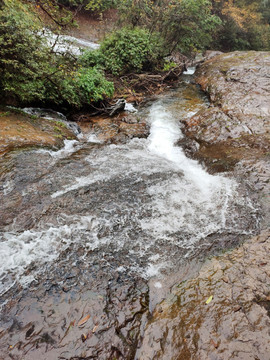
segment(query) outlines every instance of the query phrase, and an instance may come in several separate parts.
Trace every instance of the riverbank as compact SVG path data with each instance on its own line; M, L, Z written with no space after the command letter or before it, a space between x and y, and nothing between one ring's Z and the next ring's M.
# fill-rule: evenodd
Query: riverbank
M199 112L191 118L184 122L184 131L189 138L200 146L191 147L192 156L198 159L203 159L210 168L218 170L218 166L234 170L235 176L248 180L251 186L258 193L263 215L263 228L270 225L270 186L269 182L270 174L270 103L269 99L270 83L269 77L270 69L270 52L251 52L237 52L218 55L206 61L197 71L195 80L210 97L210 107Z

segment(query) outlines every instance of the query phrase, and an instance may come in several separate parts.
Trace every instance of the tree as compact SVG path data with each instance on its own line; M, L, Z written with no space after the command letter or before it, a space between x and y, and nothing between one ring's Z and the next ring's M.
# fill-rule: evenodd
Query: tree
M34 101L55 104L68 104L72 106L80 107L84 104L88 104L94 101L98 101L107 96L112 96L113 92L113 85L105 79L102 71L93 68L89 69L79 68L77 60L68 52L59 54L54 49L54 44L49 46L41 31L41 25L31 7L16 0L4 0L0 9L0 91L3 101L7 101L13 99L20 103L30 103Z
M211 10L212 6L210 0L123 0L119 6L123 19L135 26L139 25L148 27L152 31L159 31L166 41L169 52L175 49L177 49L184 53L189 53L197 49L203 49L211 43L215 30L221 23L220 19L216 16L212 14Z

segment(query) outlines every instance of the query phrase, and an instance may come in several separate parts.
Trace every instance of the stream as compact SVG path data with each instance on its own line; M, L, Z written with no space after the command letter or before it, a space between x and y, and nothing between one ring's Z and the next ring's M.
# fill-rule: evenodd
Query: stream
M233 247L246 236L256 232L259 226L257 206L252 202L245 183L238 183L229 173L210 174L203 165L187 157L177 142L183 139L180 121L191 116L208 105L207 99L191 81L192 75L186 74L183 78L178 88L167 92L138 110L136 116L150 124L150 136L146 139L133 138L124 144L105 144L90 130L79 136L79 140L66 141L64 148L58 151L44 150L19 151L11 153L0 183L1 203L0 207L1 239L0 255L3 260L0 265L2 314L0 349L13 354L13 359L36 359L52 359L113 358L134 359L146 316L165 295L183 266L194 261L200 261L223 248ZM89 315L89 319L81 325L74 325Z

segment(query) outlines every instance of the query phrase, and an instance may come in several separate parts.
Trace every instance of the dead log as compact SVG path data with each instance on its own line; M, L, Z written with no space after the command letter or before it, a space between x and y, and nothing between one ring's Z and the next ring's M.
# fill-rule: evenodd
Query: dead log
M107 109L111 110L109 114L109 116L114 116L115 114L124 110L126 102L124 99L119 99L114 105Z

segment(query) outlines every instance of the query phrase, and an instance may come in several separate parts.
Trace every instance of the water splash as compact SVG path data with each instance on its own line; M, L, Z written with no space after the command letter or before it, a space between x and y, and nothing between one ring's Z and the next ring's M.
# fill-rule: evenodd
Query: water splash
M82 54L83 50L87 49L88 50L94 50L99 48L100 46L99 44L91 41L66 35L59 35L55 34L49 30L48 29L44 29L42 33L42 34L46 39L49 45L53 47L55 52L61 53L70 52L74 55L78 56Z
M146 278L156 276L166 268L173 268L179 261L179 257L189 256L202 244L208 244L210 235L227 232L237 234L249 231L241 218L248 217L253 205L247 198L239 193L236 181L220 175L209 175L197 161L187 158L181 148L175 145L178 140L183 137L178 122L179 106L174 107L167 97L155 102L148 110L147 120L151 127L149 139L134 139L126 144L101 146L93 134L87 139L81 142L67 142L64 149L49 154L57 160L48 173L37 180L49 187L45 203L51 204L33 229L16 232L15 230L3 233L1 241L2 246L0 255L8 259L1 267L4 288L16 281L20 281L25 284L34 279L36 268L27 275L23 272L34 264L41 268L47 262L56 262L59 255L66 249L76 250L77 246L84 249L83 259L90 262L92 257L87 258L88 251L98 250L100 254L116 254L124 259L120 271L130 270L141 274ZM35 188L29 186L28 197L35 193ZM46 161L44 149L37 154ZM42 183L37 183L37 188L42 188ZM72 156L77 152L76 162Z

